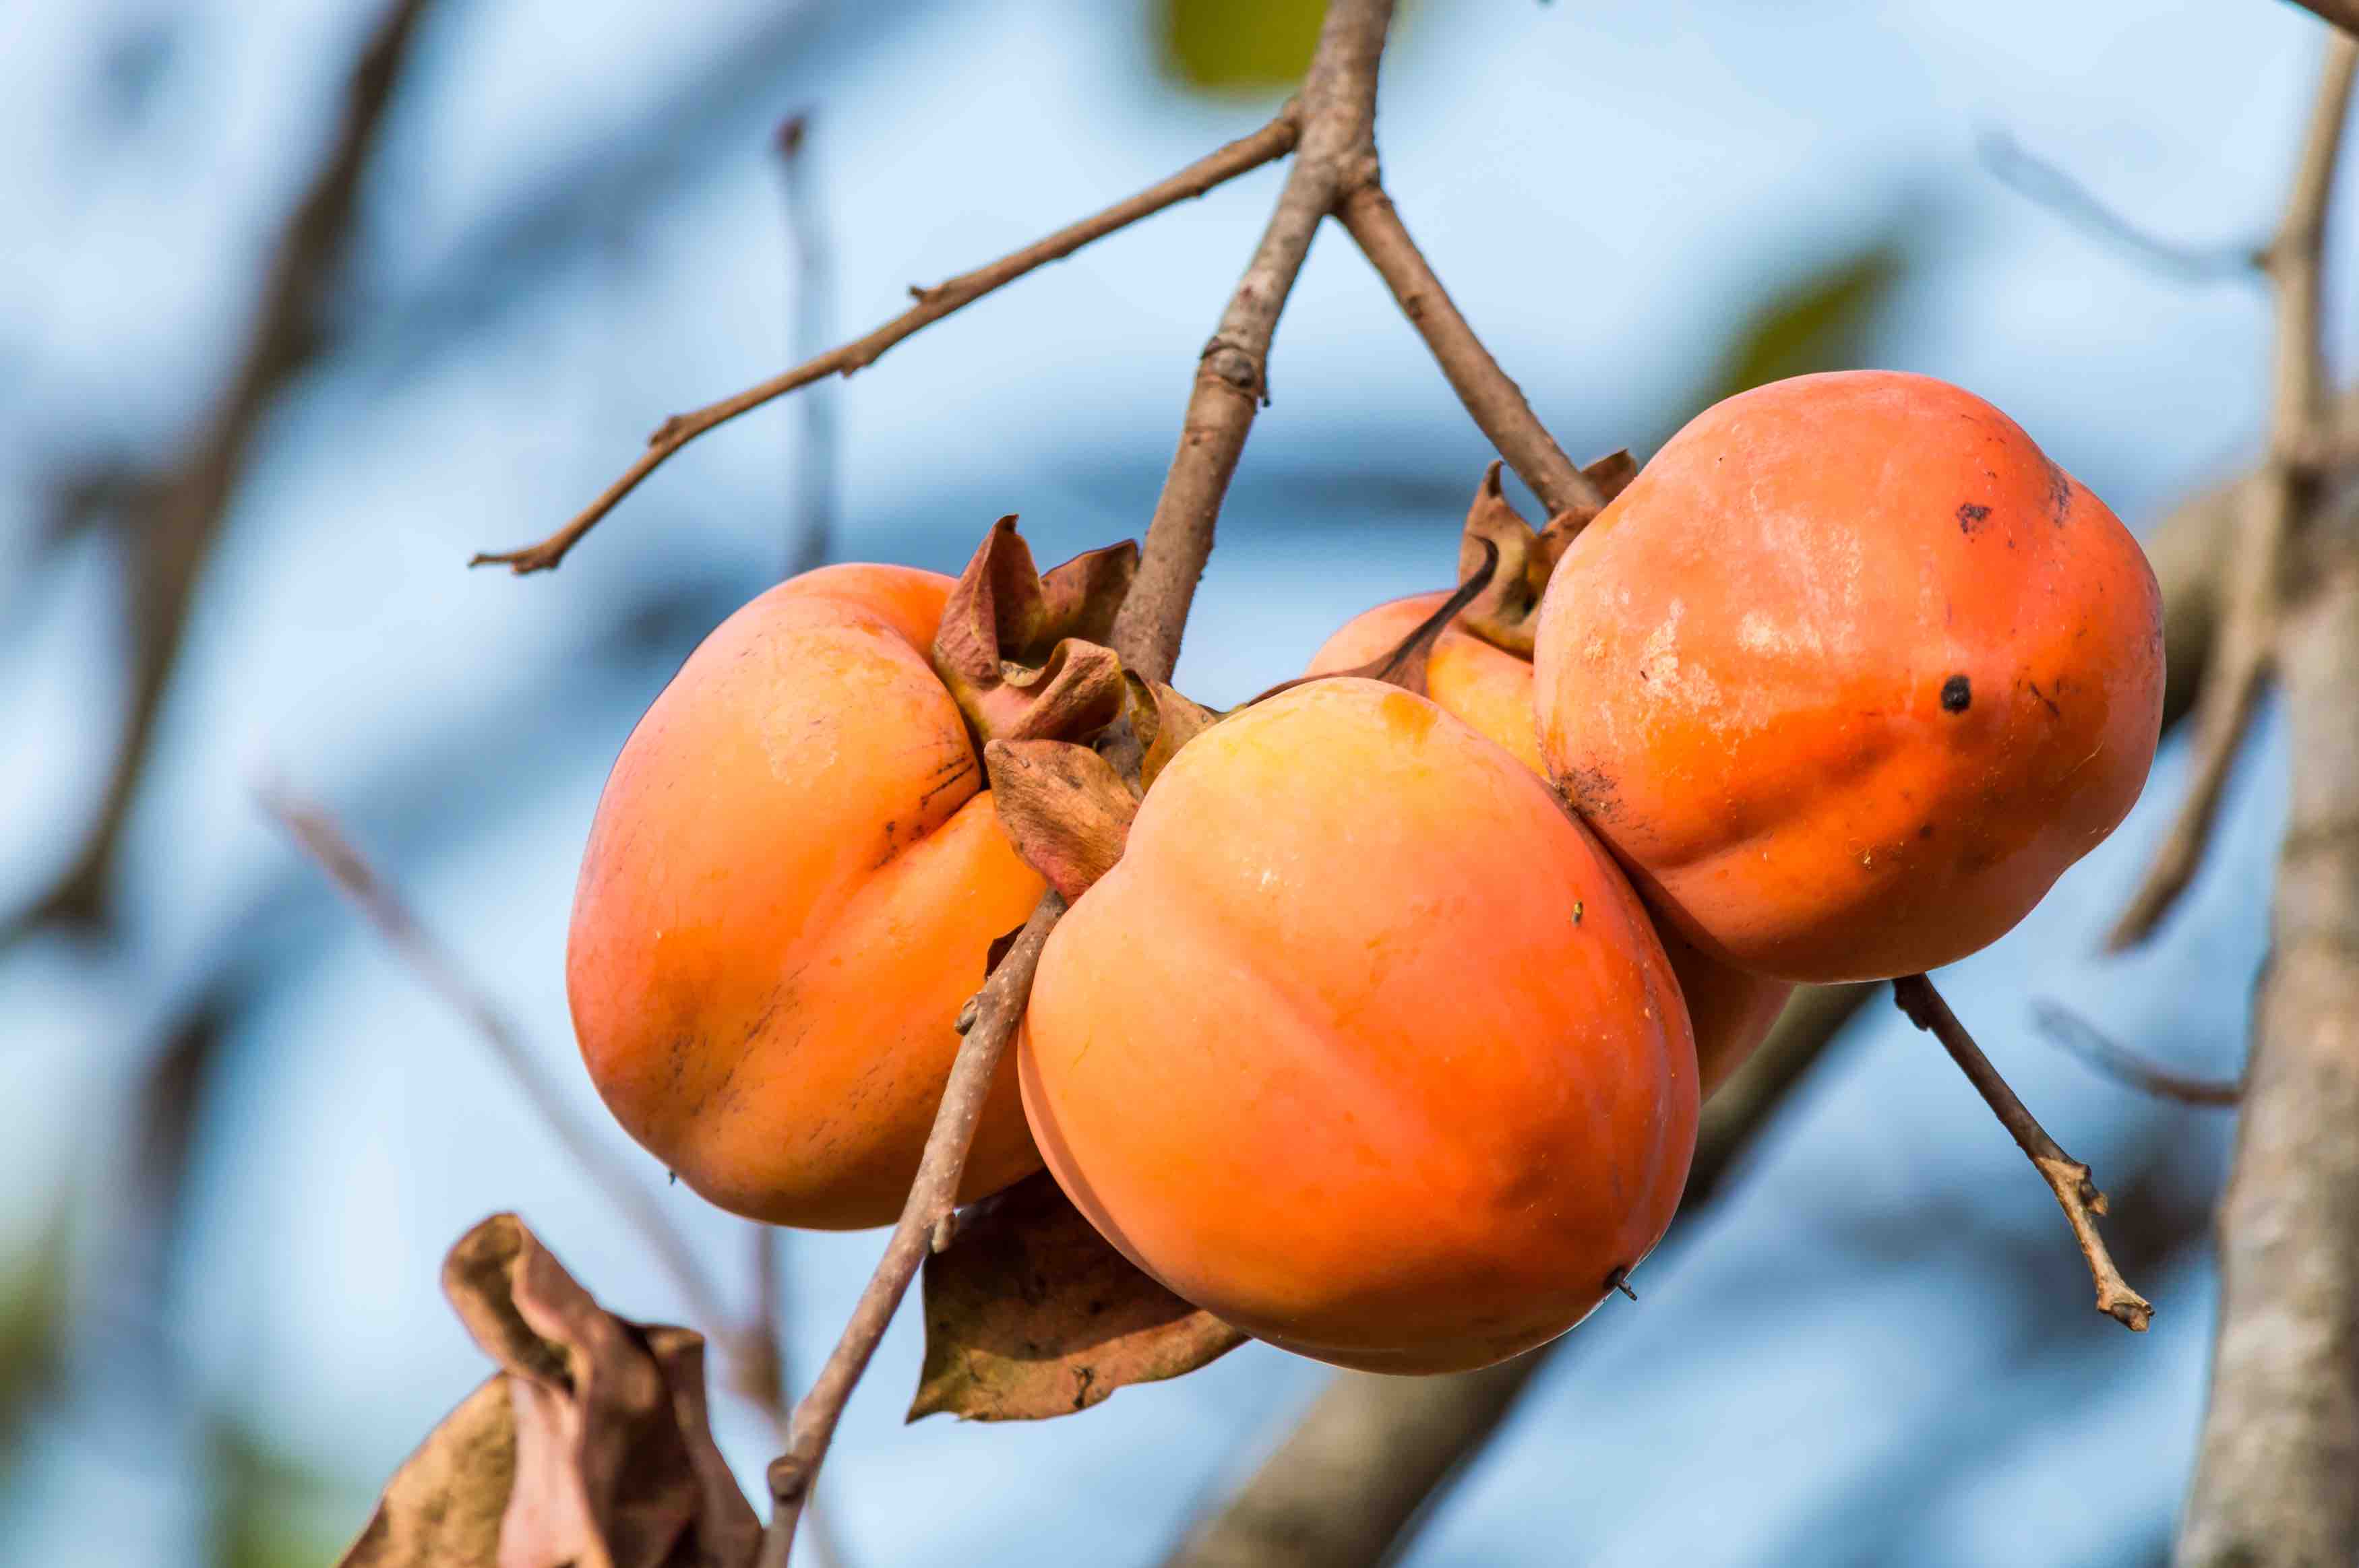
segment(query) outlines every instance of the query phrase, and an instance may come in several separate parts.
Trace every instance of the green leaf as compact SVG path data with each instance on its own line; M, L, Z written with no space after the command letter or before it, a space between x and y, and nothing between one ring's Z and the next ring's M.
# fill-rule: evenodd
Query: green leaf
M1705 400L1706 404L1773 381L1821 371L1854 368L1870 357L1887 307L1906 276L1906 255L1891 239L1883 239L1822 265L1773 293L1756 306L1733 337Z
M1323 0L1155 0L1163 69L1187 86L1201 91L1229 93L1292 90L1310 63L1324 11Z

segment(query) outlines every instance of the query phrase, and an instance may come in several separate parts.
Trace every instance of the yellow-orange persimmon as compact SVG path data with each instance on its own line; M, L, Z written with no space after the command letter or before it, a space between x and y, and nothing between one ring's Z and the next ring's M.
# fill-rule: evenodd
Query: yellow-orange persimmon
M1916 374L1861 372L1799 377L1726 399L1689 424L1570 547L1546 595L1536 644L1540 746L1550 774L1684 935L1718 958L1793 980L1833 981L1911 974L1962 957L2003 935L2128 812L2147 777L2158 733L2163 674L2159 593L2140 547L2115 517L1997 408L1962 389Z
M1119 862L1081 897L1045 946L1018 1053L1026 1111L1050 1171L1107 1238L1172 1291L1256 1336L1318 1359L1382 1371L1430 1372L1482 1366L1546 1341L1575 1324L1656 1243L1675 1210L1692 1152L1698 1104L1691 1034L1666 959L1626 879L1526 766L1427 699L1373 681L1342 677L1297 687L1230 717L1187 743L1142 801Z
M1531 590L1545 586L1549 564L1532 557L1547 547L1547 535L1532 536L1500 492L1498 465L1494 464L1478 492L1466 526L1468 540L1486 537L1502 546L1496 567L1510 580L1484 594L1439 635L1428 656L1425 676L1428 693L1435 701L1538 773L1542 772L1533 703L1533 663L1512 648L1530 646L1529 621L1537 608ZM1668 924L1657 927L1691 1017L1702 1093L1709 1096L1767 1037L1790 992L1790 983L1734 968L1701 953ZM1321 647L1306 672L1320 676L1359 668L1383 658L1443 607L1450 595L1439 592L1411 596L1375 607L1351 621ZM1462 571L1480 559L1472 550L1462 560Z
M697 649L631 735L601 799L578 884L568 956L569 998L584 1062L606 1103L629 1131L699 1193L724 1208L775 1223L840 1229L889 1222L898 1215L958 1044L953 1019L984 978L989 944L1024 921L1044 885L1001 834L967 719L931 659L954 580L917 568L854 564L820 569L767 591L734 614ZM1038 1168L1009 1064L984 1112L961 1190L983 1195ZM984 547L1021 553L1005 523Z

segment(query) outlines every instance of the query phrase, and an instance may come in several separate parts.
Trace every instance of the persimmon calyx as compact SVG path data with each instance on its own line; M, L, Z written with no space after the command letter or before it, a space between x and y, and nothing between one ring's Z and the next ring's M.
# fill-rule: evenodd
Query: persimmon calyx
M1126 673L1126 697L1125 712L1140 752L1138 788L1142 791L1151 788L1158 775L1182 746L1223 718L1223 714L1193 701L1168 685Z
M1125 689L1120 661L1103 643L1136 569L1137 546L1130 541L1082 555L1040 574L1011 514L996 520L949 595L930 660L978 739L1084 738L1112 720L1122 709Z
M1019 857L1070 902L1079 898L1120 859L1139 800L1111 762L1089 746L1060 741L993 739L984 747L984 759L1000 826Z
M1487 589L1466 607L1460 620L1465 630L1503 650L1529 659L1534 648L1538 609L1555 566L1573 539L1602 508L1577 507L1560 513L1536 532L1506 499L1501 483L1502 463L1495 460L1488 467L1471 506L1462 537L1459 572L1463 580L1480 566L1485 542L1497 551L1498 566ZM1618 450L1587 466L1582 471L1608 503L1635 477L1638 467L1627 450Z

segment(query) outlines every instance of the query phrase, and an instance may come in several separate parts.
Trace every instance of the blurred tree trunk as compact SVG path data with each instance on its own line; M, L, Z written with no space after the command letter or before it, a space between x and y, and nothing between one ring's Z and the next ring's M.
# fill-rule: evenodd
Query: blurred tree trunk
M2328 583L2288 620L2281 660L2292 752L2291 805L2272 910L2273 952L2258 989L2247 1087L2220 1227L2222 1296L2209 1409L2178 1554L2180 1568L2347 1568L2359 1559L2359 559L2346 547Z

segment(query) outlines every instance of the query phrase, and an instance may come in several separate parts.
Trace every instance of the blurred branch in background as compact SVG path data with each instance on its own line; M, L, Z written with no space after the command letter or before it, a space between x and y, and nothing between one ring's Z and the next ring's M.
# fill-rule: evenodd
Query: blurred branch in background
M2233 1107L2241 1099L2242 1084L2193 1077L2164 1068L2121 1046L2076 1012L2057 1003L2043 1001L2033 1004L2033 1020L2036 1030L2100 1073L2149 1095L2187 1106Z
M1451 1377L1408 1379L1344 1373L1333 1379L1290 1435L1169 1561L1172 1568L1371 1568L1397 1553L1430 1510L1440 1488L1491 1436L1547 1357L1572 1354L1582 1340L1573 1336L1499 1367ZM1880 989L1856 986L1799 989L1768 1042L1707 1104L1681 1214L1704 1206L1723 1189L1743 1153L1830 1041ZM2174 510L2147 540L2163 592L2169 670L2164 724L2175 726L2190 708L2215 619L2216 569L2233 529L2238 499L2255 481L2248 474ZM2359 423L2359 395L2352 395L2340 411L2347 423Z
M569 1154L648 1244L701 1327L725 1343L728 1317L718 1291L686 1240L636 1176L614 1159L598 1135L572 1114L559 1088L506 1017L423 926L323 809L268 784L257 792L260 808L300 849L312 858L426 987L461 1015Z
M2005 131L1987 131L1977 139L1976 152L1986 170L1997 180L2069 222L2169 276L2189 284L2258 277L2264 253L2252 243L2197 247L2157 237L2116 211L2065 170L2027 151Z
M819 358L832 338L835 278L834 258L820 205L809 145L810 115L803 111L782 123L775 140L791 257L789 303L793 326L788 357L798 363ZM828 559L838 510L838 400L833 387L818 384L799 400L799 423L790 456L790 483L795 499L789 516L784 576L792 577L823 564Z
M2346 516L2335 515L2320 468L2338 432L2324 394L2320 317L2326 216L2359 50L2348 32L2332 34L2286 216L2268 254L2278 296L2269 454L2230 557L2229 591L2214 668L2199 707L2200 774L2183 826L2168 840L2152 885L2163 897L2135 905L2123 931L2140 935L2200 859L2218 785L2243 730L2257 673L2273 662L2283 667L2290 754L2290 806L2273 896L2269 955L2254 1007L2254 1029L2234 1160L2219 1217L2221 1301L2208 1405L2176 1559L2182 1568L2268 1568L2359 1560L2359 725L2353 722L2354 680L2359 680L2359 544Z
M163 475L133 481L116 473L101 476L96 499L114 498L125 563L124 623L132 652L127 708L93 823L61 876L18 916L0 940L49 922L84 928L102 927L121 837L150 753L158 719L184 636L196 588L252 456L258 432L279 394L317 355L327 299L350 251L359 192L430 0L393 0L381 13L350 73L334 133L274 245L245 347L191 442Z
M2349 34L2331 34L2328 66L2281 223L2261 255L2261 265L2276 288L2277 349L2267 451L2239 522L2236 546L2224 559L2225 586L2213 651L2196 702L2189 792L2140 885L2107 940L2116 952L2146 940L2167 914L2201 867L2223 797L2276 656L2288 546L2319 499L2334 440L2320 336L2321 277L2326 214L2343 143L2352 85L2353 47Z

